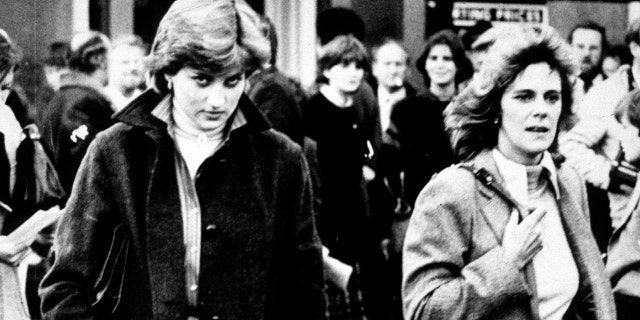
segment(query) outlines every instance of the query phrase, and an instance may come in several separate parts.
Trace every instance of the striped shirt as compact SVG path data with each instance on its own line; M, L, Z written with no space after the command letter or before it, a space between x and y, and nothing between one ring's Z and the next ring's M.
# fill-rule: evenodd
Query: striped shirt
M233 121L228 132L223 133L222 139L207 139L204 131L199 136L190 138L183 132L192 130L185 130L176 125L172 110L171 95L167 95L152 111L152 115L166 123L168 132L176 144L175 165L183 226L185 253L186 291L189 307L195 310L198 304L198 284L200 267L201 229L201 209L195 185L197 169L207 158L212 156L228 139L230 132L242 126L248 122L239 108L232 117ZM189 319L198 319L193 317Z

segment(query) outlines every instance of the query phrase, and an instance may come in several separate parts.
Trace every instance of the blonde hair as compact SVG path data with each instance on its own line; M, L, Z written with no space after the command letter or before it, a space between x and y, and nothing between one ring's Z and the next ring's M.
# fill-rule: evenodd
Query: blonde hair
M507 35L496 38L495 42L490 48L479 72L469 85L445 110L445 124L448 131L455 156L459 160L468 160L484 149L490 149L496 146L499 127L494 121L499 118L501 111L500 101L506 89L516 78L523 71L530 65L541 62L547 63L551 68L559 73L561 80L561 96L562 108L559 123L560 128L567 127L572 121L573 114L571 109L573 104L572 87L573 77L577 74L578 66L577 61L570 47L553 28L541 26L522 26ZM557 147L555 142L551 147L551 151Z
M176 73L181 69L186 66L216 75L221 75L238 68L246 72L251 72L270 60L270 43L261 33L258 28L259 16L246 4L233 1L189 0L176 0L161 21L149 55L146 61L151 75L151 86L158 92L165 95L168 91L164 74L171 75Z

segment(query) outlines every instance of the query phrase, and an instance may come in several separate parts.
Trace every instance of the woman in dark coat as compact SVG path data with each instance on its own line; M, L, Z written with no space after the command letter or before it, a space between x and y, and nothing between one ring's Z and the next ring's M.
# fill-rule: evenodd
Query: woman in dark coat
M4 30L0 29L0 319L40 319L40 301L37 293L39 280L50 263L46 258L52 245L50 228L38 236L17 238L14 236L6 237L33 215L35 211L53 208L45 213L54 216L59 215L58 201L51 198L41 201L25 196L30 178L34 172L33 153L28 150L34 149L34 143L31 138L37 136L38 131L30 114L28 101L17 91L15 73L18 68L21 57L19 48L9 37Z
M336 307L333 303L328 304L330 317L341 318L335 310L347 309L344 314L345 319L356 319L364 317L361 308L369 319L382 316L382 312L377 310L385 305L381 301L381 281L378 273L382 260L382 254L374 238L368 211L368 201L365 184L366 175L373 174L371 160L374 153L375 139L379 129L378 114L357 103L354 97L362 83L367 60L366 52L362 44L354 37L350 35L337 37L322 47L318 61L319 83L318 92L311 97L304 113L304 117L308 136L317 142L317 152L319 169L322 207L319 216L318 230L323 244L328 250L328 255L349 266L354 270L350 279L348 291L350 296L346 308ZM329 286L328 290L330 301L334 300L333 287Z
M114 109L111 102L103 89L108 82L107 61L111 44L106 35L93 31L76 34L72 39L69 57L69 70L60 75L60 88L54 95L40 115L39 120L42 130L43 139L52 150L54 160L63 186L69 195L73 182L81 162L90 144L98 133L108 128L114 123L112 119Z
M230 1L178 0L171 7L161 22L148 60L154 89L144 93L116 116L117 124L97 136L83 161L58 231L56 263L41 284L42 308L46 319L321 319L324 315L323 280L321 250L313 219L311 186L306 162L299 147L281 134L274 132L243 92L246 74L269 59L269 44L254 26L255 14L248 6ZM121 285L103 288L102 283L110 281ZM120 255L109 251L112 245L122 249ZM114 290L117 300L108 301ZM110 278L104 279L111 271L116 273Z
M444 169L432 179L418 196L406 236L403 253L403 298L406 319L616 319L611 290L597 246L589 227L589 215L584 182L574 169L561 163L550 153L554 151L559 127L571 119L572 92L571 79L577 69L571 49L554 30L548 27L523 27L521 32L497 40L487 55L479 74L445 111L446 126L450 131L454 155L464 163Z

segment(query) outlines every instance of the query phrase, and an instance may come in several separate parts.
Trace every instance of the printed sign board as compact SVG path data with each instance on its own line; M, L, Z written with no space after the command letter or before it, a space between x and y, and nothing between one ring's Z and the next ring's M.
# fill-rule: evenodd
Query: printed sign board
M453 6L452 15L454 26L463 27L469 27L474 25L477 21L482 20L490 21L493 25L513 23L518 23L539 24L548 25L549 21L548 9L546 5L530 4L516 4L494 3L460 2L455 2Z

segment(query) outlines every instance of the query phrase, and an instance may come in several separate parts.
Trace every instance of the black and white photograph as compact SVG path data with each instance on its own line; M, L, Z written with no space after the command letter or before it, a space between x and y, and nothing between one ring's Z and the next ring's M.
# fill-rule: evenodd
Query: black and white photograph
M604 0L283 0L0 0L0 320L143 320L640 320L640 67L640 1Z

